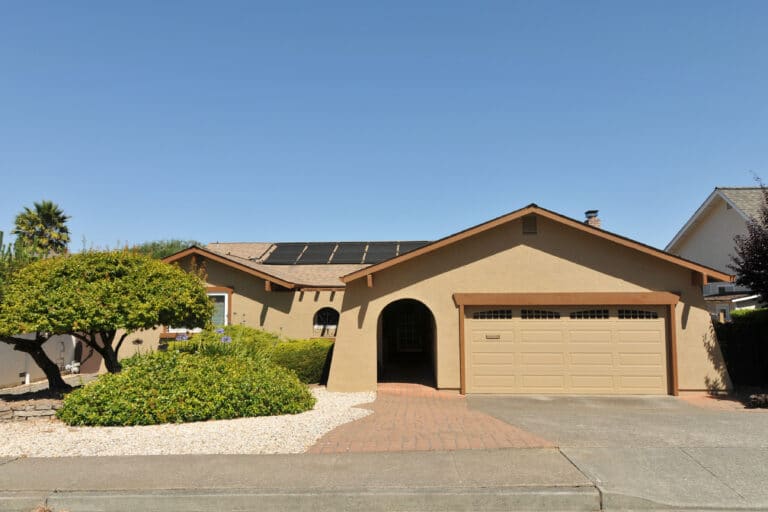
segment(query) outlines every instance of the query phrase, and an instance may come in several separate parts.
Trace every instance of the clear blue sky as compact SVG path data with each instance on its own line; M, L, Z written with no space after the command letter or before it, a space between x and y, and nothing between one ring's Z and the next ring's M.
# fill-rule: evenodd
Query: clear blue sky
M215 241L280 241L436 239L532 202L581 220L585 209L599 209L605 228L653 245L664 246L716 185L753 185L751 171L768 178L768 1L548 1L440 2L194 2L190 1L70 2L6 2L0 14L0 229L8 231L21 207L43 199L55 200L71 217L72 249L80 250L82 237L99 247L171 237Z

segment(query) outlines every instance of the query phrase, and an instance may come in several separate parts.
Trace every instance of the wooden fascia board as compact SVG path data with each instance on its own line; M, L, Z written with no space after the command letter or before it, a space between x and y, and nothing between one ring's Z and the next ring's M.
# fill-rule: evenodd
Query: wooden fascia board
M669 305L679 303L679 296L670 292L580 292L566 293L454 293L453 298L457 306L504 306L508 305L525 306L566 306L599 305Z
M346 283L353 281L447 246L514 220L529 214L536 214L553 221L605 239L618 244L650 255L679 266L700 272L717 280L729 282L733 281L734 276L695 263L618 235L585 224L536 206L529 206L514 212L447 237L405 254L341 277L342 281Z
M217 254L198 247L192 247L163 259L167 263L173 263L191 255L198 255L217 262L243 272L284 287L288 289L293 289L295 284L281 279L241 264L224 257Z
M303 285L297 285L295 289L298 291L311 292L322 292L326 291L333 292L343 292L346 288L343 286L325 286Z

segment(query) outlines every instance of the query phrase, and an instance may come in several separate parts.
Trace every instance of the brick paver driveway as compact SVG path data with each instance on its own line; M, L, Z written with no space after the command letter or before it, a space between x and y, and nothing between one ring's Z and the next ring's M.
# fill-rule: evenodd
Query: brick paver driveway
M383 383L379 385L376 401L363 407L373 409L373 414L354 422L343 425L325 435L310 449L309 453L368 452L395 451L477 449L543 447L554 447L553 443L513 426L482 412L469 409L465 397L455 392L443 391L417 384Z

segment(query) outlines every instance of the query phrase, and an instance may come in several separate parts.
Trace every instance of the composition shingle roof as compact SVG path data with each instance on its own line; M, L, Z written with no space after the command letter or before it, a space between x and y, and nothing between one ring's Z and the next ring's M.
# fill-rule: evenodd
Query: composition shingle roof
M348 274L369 266L361 264L339 264L333 265L329 264L313 265L269 265L261 262L274 244L270 243L214 243L206 245L206 249L240 264L289 282L309 287L343 287L344 283L340 280L340 276Z
M720 192L739 209L749 217L756 218L759 216L761 208L764 203L763 190L759 187L716 187Z

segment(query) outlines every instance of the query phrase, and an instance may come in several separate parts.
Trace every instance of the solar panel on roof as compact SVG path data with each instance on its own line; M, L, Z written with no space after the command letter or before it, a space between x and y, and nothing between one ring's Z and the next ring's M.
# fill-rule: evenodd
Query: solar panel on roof
M308 243L306 249L299 259L298 264L327 264L333 251L337 244L335 243Z
M294 264L306 245L305 243L279 243L265 261L268 264L283 264L287 265Z
M400 242L398 256L429 244L429 241L409 241L405 242Z
M370 242L368 248L364 262L367 264L373 264L381 262L396 256L397 248L397 242Z
M331 263L336 264L359 264L362 262L367 242L341 242L332 257Z

